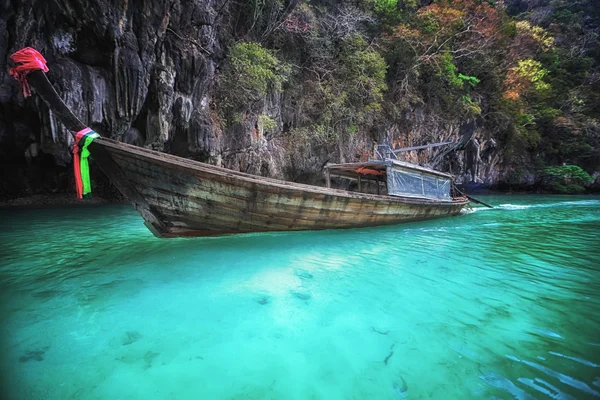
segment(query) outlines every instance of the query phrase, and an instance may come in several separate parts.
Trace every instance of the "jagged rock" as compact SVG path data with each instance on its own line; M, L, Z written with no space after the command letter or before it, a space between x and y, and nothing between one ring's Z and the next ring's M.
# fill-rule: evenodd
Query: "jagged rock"
M237 5L226 0L149 0L114 2L103 0L0 0L0 106L3 112L0 118L0 143L6 150L20 155L22 164L26 168L26 160L42 153L53 156L57 166L67 166L71 161L72 137L38 98L24 99L17 82L7 75L9 55L25 46L33 46L44 54L50 68L49 78L65 102L77 116L102 135L126 142L250 173L316 184L323 184L322 167L328 162L344 162L368 158L372 140L401 147L468 138L453 154L438 148L404 154L407 160L443 169L457 176L457 181L494 183L499 176L498 167L500 160L496 143L487 139L475 121L445 121L430 114L424 105L417 107L390 126L374 126L371 132L360 132L335 144L326 143L317 137L285 135L290 126L298 125L298 118L289 95L284 92L270 92L237 122L227 126L221 119L216 93L219 82L219 70L231 32L226 32L228 9ZM258 120L261 116L275 122L266 129Z
M587 186L591 189L596 191L600 189L600 172L597 172L592 175L592 182Z

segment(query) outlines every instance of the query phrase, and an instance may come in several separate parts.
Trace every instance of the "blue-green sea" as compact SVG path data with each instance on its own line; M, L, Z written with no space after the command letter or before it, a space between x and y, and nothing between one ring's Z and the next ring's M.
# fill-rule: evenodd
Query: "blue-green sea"
M600 399L600 196L513 196L481 196L496 208L476 208L457 217L386 227L350 230L242 235L213 238L157 239L148 232L133 207L122 205L0 210L0 399L533 399Z

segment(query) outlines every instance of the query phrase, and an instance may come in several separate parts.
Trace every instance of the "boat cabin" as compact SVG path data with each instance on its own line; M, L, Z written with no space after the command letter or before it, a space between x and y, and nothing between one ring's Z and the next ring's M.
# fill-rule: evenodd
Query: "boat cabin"
M443 201L452 201L451 189L452 176L444 173L410 163L392 159L372 160L365 162L338 164L329 164L325 166L325 172L327 187L331 187L331 177L339 177L349 179L358 183L356 189L360 192L375 192L379 194L386 194L391 196L410 197Z

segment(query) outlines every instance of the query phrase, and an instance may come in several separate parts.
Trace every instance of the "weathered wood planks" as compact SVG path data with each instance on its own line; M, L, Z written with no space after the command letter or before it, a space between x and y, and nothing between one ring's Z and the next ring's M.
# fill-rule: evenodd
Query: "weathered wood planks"
M458 214L468 200L464 199L451 202L445 202L350 192L288 182L246 174L140 148L104 139L99 142L117 165L136 192L140 194L164 227L161 237L217 235L231 233L334 229L386 225Z

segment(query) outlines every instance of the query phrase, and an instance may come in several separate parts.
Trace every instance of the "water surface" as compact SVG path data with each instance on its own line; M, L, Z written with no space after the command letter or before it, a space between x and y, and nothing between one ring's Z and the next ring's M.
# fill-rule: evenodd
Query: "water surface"
M6 399L529 399L600 398L600 197L489 196L482 199L499 207L492 210L480 208L457 217L381 228L165 240L154 239L131 206L104 206L0 211L0 390Z

